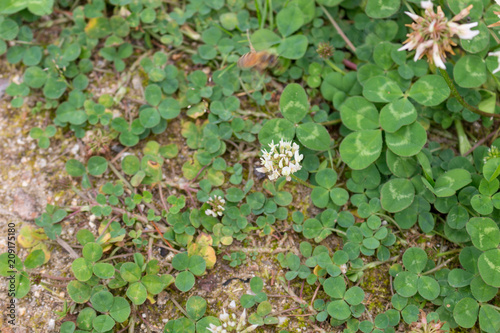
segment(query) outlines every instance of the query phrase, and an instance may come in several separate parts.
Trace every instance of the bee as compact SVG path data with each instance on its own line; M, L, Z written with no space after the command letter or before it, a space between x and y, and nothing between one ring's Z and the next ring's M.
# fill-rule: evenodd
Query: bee
M238 67L242 69L248 69L255 68L259 71L262 71L268 67L271 67L275 65L278 59L277 55L271 53L267 51L261 51L257 52L254 48L250 40L249 34L247 29L247 36L249 43L250 48L250 52L245 54L240 57L237 63Z

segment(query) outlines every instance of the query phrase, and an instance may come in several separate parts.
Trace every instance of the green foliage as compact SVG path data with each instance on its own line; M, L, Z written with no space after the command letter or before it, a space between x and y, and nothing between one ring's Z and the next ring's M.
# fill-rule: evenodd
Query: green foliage
M31 252L23 262L11 249L7 252L0 254L0 276L8 278L9 284L9 297L15 297L19 299L24 297L29 293L31 286L29 271L44 264L46 256L42 249L38 249Z
M74 279L68 283L67 292L74 303L62 313L79 311L76 323L64 322L60 332L103 332L126 329L131 315L172 284L182 294L194 289L198 278L214 267L219 253L233 268L257 259L260 253L243 251L223 252L233 242L244 247L258 237L288 237L281 232L293 232L301 240L299 249L277 255L284 272L276 281L315 288L317 297L306 309L316 321L344 327L344 332L394 332L399 324L422 322L421 308L428 312L426 322L446 323L442 330L458 328L497 332L500 316L494 300L499 288L500 153L494 119L498 118L497 94L499 87L498 62L493 52L498 49L498 5L479 0L440 2L445 16L451 18L472 4L467 20L477 23L478 35L468 39L455 37L455 53L448 53L444 70L401 49L409 29L404 11L426 16L419 1L381 0L200 1L189 0L181 6L154 1L3 0L0 4L0 53L9 64L23 68L23 77L14 79L4 92L14 109L27 107L47 120L29 132L40 148L48 149L71 135L83 141L86 149L81 158L64 157L66 173L80 179L82 206L57 207L50 204L35 222L52 241L62 234L63 222L87 212L101 224L96 235L82 228L75 236L81 247L81 256L70 263ZM394 292L389 308L368 320L359 321L369 306L363 286L366 271L389 262ZM249 312L248 323L258 326L278 324L276 304L265 294L266 279L254 276L239 301ZM187 299L185 317L169 320L164 332L207 332L210 325L222 325L215 316L207 316L207 302L197 295ZM32 270L46 263L47 254L37 247L22 261L14 257L16 297L21 298L29 292ZM259 148L264 162L269 146L285 141L299 146L293 168L282 170L292 157L283 152L273 168L282 172L276 180L256 165ZM169 274L152 257L152 248L161 242L172 251ZM55 41L40 41L39 31L51 27L57 14L61 29ZM254 48L242 61L256 56L263 62L249 70L239 67L238 60ZM5 277L10 267L7 253L0 255L0 271ZM122 248L133 254L133 260L112 258ZM325 247L336 236L335 248ZM446 243L447 251L433 246ZM416 243L406 235L419 235Z

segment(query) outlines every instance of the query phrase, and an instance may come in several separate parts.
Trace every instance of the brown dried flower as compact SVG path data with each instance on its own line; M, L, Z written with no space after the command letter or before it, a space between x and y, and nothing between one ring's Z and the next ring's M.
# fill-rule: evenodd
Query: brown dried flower
M332 46L327 42L322 42L321 44L320 42L316 51L320 56L321 58L326 59L330 58L333 54L334 50L333 46Z

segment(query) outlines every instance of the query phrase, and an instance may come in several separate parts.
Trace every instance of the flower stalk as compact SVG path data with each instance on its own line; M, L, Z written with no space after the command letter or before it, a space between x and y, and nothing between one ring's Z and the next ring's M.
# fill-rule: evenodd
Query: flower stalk
M440 68L440 72L443 77L448 85L451 91L452 96L456 98L459 103L466 108L475 113L485 117L489 117L500 118L500 114L489 113L482 111L477 108L472 106L465 101L460 95L457 90L452 80L448 74L446 70Z

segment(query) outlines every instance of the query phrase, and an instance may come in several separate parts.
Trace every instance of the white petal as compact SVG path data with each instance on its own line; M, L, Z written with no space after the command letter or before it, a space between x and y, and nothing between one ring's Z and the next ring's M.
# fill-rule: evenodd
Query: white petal
M433 60L435 64L438 68L445 69L446 69L446 67L441 57L438 46L437 44L434 44L433 51Z
M426 1L421 1L421 7L424 9L432 9L433 7L432 1L428 0Z
M238 324L236 328L237 331L239 331L243 328L246 323L246 309L244 309L242 315L240 317Z
M431 47L434 41L430 40L419 44L416 49L416 53L414 59L416 62L425 51L426 49Z
M415 21L416 21L420 18L421 18L420 16L407 11L405 11L405 15L406 14Z
M409 50L409 51L414 49L417 45L417 42L412 40L407 43L397 50L400 51Z
M433 20L430 24L428 28L428 30L431 34L433 32L436 24L436 20Z
M471 22L473 23L463 24L458 26L458 28L457 35L462 39L471 39L478 35L480 31L478 30L471 30L472 27L476 27L478 24L478 22Z

